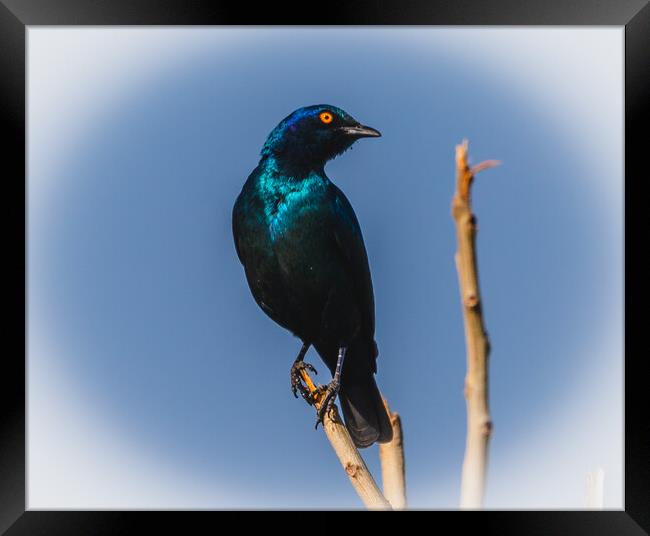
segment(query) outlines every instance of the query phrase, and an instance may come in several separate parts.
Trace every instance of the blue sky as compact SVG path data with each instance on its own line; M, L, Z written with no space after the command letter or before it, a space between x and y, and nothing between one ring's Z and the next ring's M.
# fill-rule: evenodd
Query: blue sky
M453 508L457 505L465 432L463 328L454 263L455 237L449 210L454 184L454 145L468 137L473 162L495 157L504 164L479 176L474 189L480 275L487 326L492 342L490 402L496 429L491 443L487 507L583 507L586 472L604 467L606 507L622 506L622 31L618 29L221 29L31 28L28 37L28 436L29 504L33 507L203 507L357 507L361 506L321 431L313 431L314 411L290 394L288 371L301 343L262 314L252 299L231 241L231 206L257 160L266 135L286 114L303 105L330 102L383 133L379 140L362 140L326 167L327 175L349 196L363 230L375 288L380 388L404 420L409 503L418 507ZM375 446L362 452L377 479L380 475ZM326 380L327 371L313 350L307 356Z

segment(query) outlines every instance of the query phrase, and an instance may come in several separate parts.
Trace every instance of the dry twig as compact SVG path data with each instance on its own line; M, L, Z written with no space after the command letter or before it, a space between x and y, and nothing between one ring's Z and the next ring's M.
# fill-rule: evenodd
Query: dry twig
M587 478L587 508L594 509L603 509L603 494L604 470L600 467L595 470L588 473Z
M407 508L406 496L405 473L405 465L403 445L403 437L401 421L399 414L391 411L385 399L384 403L390 418L393 434L393 438L390 442L379 445L379 451L382 473L382 479L384 494L386 498L395 510L402 510Z
M498 165L498 161L486 161L470 169L468 162L468 144L466 140L456 147L456 161L457 175L456 190L452 203L452 215L456 225L458 248L455 259L458 273L464 321L467 355L467 372L465 382L465 395L467 407L467 435L465 455L463 464L460 508L481 508L483 504L487 466L488 444L492 429L492 424L488 404L488 359L490 347L488 337L484 325L478 279L477 263L475 243L476 231L476 220L471 208L471 186L476 172Z

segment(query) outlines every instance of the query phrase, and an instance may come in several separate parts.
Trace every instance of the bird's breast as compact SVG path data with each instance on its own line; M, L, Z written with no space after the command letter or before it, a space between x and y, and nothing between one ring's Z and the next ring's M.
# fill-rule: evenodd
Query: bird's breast
M299 184L284 188L279 188L267 197L265 205L265 214L271 238L274 241L285 239L287 235L297 232L303 235L301 228L310 227L322 221L324 206L324 192L319 181L310 181L306 180Z

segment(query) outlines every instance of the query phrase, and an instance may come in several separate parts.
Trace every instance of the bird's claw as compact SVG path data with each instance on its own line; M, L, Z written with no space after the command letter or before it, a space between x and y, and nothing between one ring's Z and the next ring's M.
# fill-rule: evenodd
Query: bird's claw
M300 371L305 370L317 374L316 369L310 364L304 361L294 362L290 372L291 387L294 397L298 398L298 391L308 404L313 405L314 401L314 396L303 383Z
M324 397L317 413L317 418L315 428L317 429L319 423L323 423L324 418L334 407L336 398L340 389L340 385L338 381L333 380L328 384L327 388L321 387L320 395L324 389Z

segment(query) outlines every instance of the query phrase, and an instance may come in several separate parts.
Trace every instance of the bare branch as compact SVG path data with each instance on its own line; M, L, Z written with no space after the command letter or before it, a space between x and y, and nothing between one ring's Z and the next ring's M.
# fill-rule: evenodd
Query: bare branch
M588 473L586 487L587 485L587 508L594 509L603 509L603 492L604 470L600 467L595 470Z
M379 445L379 452L382 471L382 479L384 494L394 510L402 510L407 508L406 496L405 473L405 463L403 445L403 436L401 423L401 419L398 413L391 412L386 400L382 397L387 411L389 415L393 433L393 438L390 442Z
M341 419L335 405L332 410L325 415L323 425L325 432L341 464L357 493L367 508L383 510L392 508L381 492L358 451ZM321 398L316 387L306 371L302 369L300 373L303 380L308 389L316 398L315 406L317 410L320 408Z
M468 162L468 143L465 139L456 149L456 161L457 171L456 190L452 203L452 215L456 225L458 248L455 259L458 273L464 322L467 353L467 372L465 382L465 395L467 407L467 437L461 487L461 508L482 508L483 504L487 466L488 444L492 429L492 424L488 404L488 359L490 348L488 337L484 325L479 287L475 241L477 225L476 220L471 208L471 186L476 172L498 165L497 161L486 161L470 169Z

